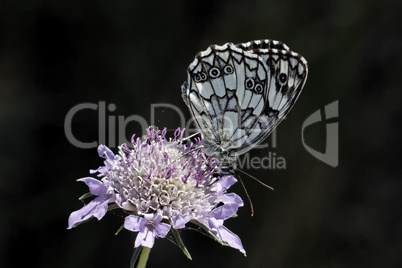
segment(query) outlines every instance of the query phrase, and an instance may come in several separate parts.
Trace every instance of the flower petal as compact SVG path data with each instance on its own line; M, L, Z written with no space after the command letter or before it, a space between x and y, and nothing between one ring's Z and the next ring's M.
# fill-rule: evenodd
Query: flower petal
M212 218L205 218L199 219L199 222L203 224L207 227L221 240L225 242L231 247L238 249L245 255L245 251L242 245L241 241L239 237L224 226L223 225L224 220L220 220L210 217Z
M125 218L124 227L126 229L135 232L139 232L140 230L144 230L143 226L147 221L141 217L139 217L134 215L130 215Z
M244 205L243 201L237 194L233 193L229 193L229 194L220 195L218 199L219 199L219 201L225 204L236 204L240 207Z
M214 194L219 194L223 192L229 188L235 183L237 182L237 180L234 176L228 175L226 175L222 177L217 181L215 182L211 188L212 191L216 193Z
M237 204L233 203L231 204L226 204L219 207L213 210L210 214L210 216L218 220L225 220L233 216L237 211L239 207Z
M162 238L166 236L169 231L171 226L168 224L160 222L158 225L156 225L155 233L157 236Z
M146 221L148 221L155 220L157 216L157 214L149 213L148 214L144 214L143 216Z
M162 213L161 215L161 211L157 210L159 211L154 215L153 220L154 221L156 225L160 223L163 218Z
M178 215L175 216L171 218L172 225L174 229L179 229L184 228L186 223L190 221L192 217L191 215L187 215L183 217L184 216Z
M85 183L88 187L91 193L97 196L100 196L106 193L107 189L107 187L100 181L94 178L90 177L86 177L84 178L79 179L76 181L81 181Z
M223 225L218 228L218 237L222 240L226 242L230 247L237 249L245 255L246 255L246 253L242 245L241 241L239 237L224 226Z
M101 196L96 198L80 209L71 213L68 221L69 223L68 229L70 229L74 227L77 223L84 221L92 217L93 216L97 218L99 220L103 218L103 217L106 213L107 212L109 199L104 196Z
M111 160L114 160L115 156L113 152L106 146L102 144L100 145L99 145L97 150L100 157Z
M135 243L135 248L136 248L141 245L145 247L152 248L154 244L155 236L154 232L153 232L146 228L143 232L139 232L136 238Z
M234 176L228 175L224 176L216 183L219 183L221 186L223 190L227 190L229 188L234 184L238 181L237 180Z

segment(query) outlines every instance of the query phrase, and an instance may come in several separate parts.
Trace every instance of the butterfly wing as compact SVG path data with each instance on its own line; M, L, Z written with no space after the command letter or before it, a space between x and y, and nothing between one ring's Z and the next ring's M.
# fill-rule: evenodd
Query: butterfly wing
M205 51L198 54L188 69L188 80L183 86L183 99L189 107L195 121L204 139L211 146L206 146L210 154L235 151L242 146L249 134L249 129L253 125L264 108L264 92L267 86L267 71L265 63L261 61L258 55L240 49L230 43L220 46L211 46ZM257 91L252 90L257 85Z
M228 43L222 46L213 45L206 50L197 54L195 59L188 68L188 78L182 87L183 99L189 108L205 142L206 153L232 159L227 162L234 161L235 157L248 151L261 142L279 123L290 109L299 95L307 74L307 66L305 60L297 54L290 51L288 47L282 43L275 41L264 40L235 45ZM285 82L281 73L287 75Z

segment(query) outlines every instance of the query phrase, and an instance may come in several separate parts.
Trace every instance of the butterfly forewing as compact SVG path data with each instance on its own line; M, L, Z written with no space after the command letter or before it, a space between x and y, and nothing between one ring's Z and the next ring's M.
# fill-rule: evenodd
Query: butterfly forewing
M236 156L245 153L261 142L279 123L294 104L305 82L307 75L307 64L303 57L293 52L284 43L268 40L260 40L236 45L230 43L220 46L213 45L206 50L197 54L195 59L188 69L188 78L182 87L184 100L189 108L205 142L204 147L208 153L222 158L229 164L235 160Z

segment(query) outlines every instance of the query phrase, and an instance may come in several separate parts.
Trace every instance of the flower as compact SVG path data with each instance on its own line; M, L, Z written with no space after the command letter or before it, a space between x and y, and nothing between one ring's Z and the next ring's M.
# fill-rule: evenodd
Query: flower
M142 218L134 215L128 215L125 219L124 227L129 230L135 232L139 232L136 239L135 243L135 247L139 247L141 245L149 248L153 248L154 240L155 236L162 237L162 238L166 236L170 229L170 225L162 222L161 221L163 217L160 212L156 214L145 214Z
M98 154L105 159L104 165L90 173L97 173L101 180L90 178L79 179L87 184L91 193L98 196L79 210L72 213L69 219L69 229L92 217L102 218L111 204L115 204L127 213L124 225L125 229L138 233L134 247L144 246L151 248L156 237L164 238L171 229L177 230L186 227L189 221L203 226L220 241L245 253L239 237L230 231L223 225L224 221L235 215L239 207L243 206L243 202L239 196L233 193L227 193L228 188L237 181L233 176L226 175L222 177L215 175L217 164L215 160L205 155L200 148L200 139L196 140L195 144L183 138L184 129L176 129L174 139L166 139L166 128L161 131L151 127L147 131L147 135L142 139L132 137L133 150L124 144L119 147L119 154L115 155L110 149L103 145L98 146Z

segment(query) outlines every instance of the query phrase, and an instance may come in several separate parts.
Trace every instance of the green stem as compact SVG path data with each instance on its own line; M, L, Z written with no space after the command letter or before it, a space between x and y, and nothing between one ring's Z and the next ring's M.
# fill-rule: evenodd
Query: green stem
M134 268L135 266L135 264L138 258L142 251L143 246L138 246L140 247L135 248L133 255L130 262L130 268Z
M138 268L145 268L146 266L146 265L149 255L151 249L147 247L143 247L139 260L137 267Z

